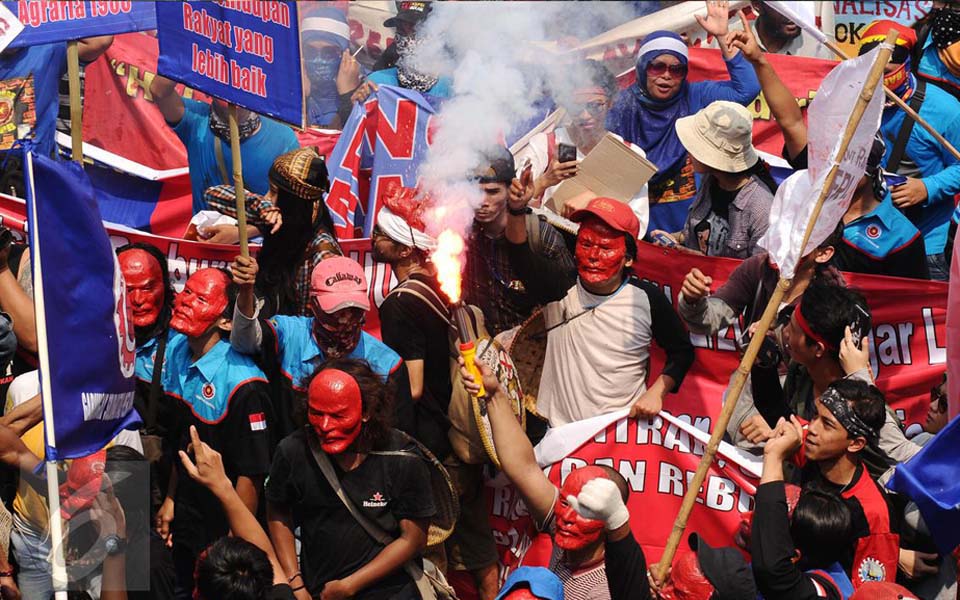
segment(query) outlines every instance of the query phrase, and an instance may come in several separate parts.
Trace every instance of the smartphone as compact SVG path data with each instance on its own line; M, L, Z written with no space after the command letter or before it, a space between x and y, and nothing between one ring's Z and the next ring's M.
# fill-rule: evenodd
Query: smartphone
M851 332L852 341L856 347L860 347L861 340L869 334L871 325L870 314L858 304L855 305L856 311L851 323L849 325Z
M577 160L577 149L574 145L562 143L558 143L557 150L557 156L558 162L563 163L569 162Z
M675 248L677 245L676 241L671 237L661 232L651 233L651 238L657 243L663 246L670 248Z
M903 184L907 182L907 177L900 175L892 173L884 172L883 175L886 182L889 187L895 187Z

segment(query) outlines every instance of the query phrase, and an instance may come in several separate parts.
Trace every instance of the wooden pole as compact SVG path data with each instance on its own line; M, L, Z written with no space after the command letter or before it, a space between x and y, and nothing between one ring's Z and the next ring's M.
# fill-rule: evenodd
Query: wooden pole
M229 122L234 183L236 198L236 205L239 235L240 254L245 258L249 257L249 248L247 232L247 223L245 209L245 191L242 170L241 148L239 136L236 105L230 103L229 112Z
M71 144L72 160L82 164L83 160L82 137L82 109L80 85L78 40L69 40L67 44L67 64L69 88L69 101L71 124Z
M883 90L888 100L892 101L911 118L928 132L956 158L960 161L960 152L946 139L895 93L884 86ZM822 43L842 59L845 60L850 58L847 54L834 43L826 40Z
M662 582L680 544L687 522L730 419L744 387L767 331L773 321L783 297L791 284L791 280L781 278L763 313L755 334L752 338L737 369L720 414L716 422L705 452L687 489L660 562L655 566L657 579ZM849 120L835 161L828 174L806 227L801 247L805 249L839 169L839 163L845 155L854 134L882 77L884 68L888 62L897 36L897 30L891 30L872 67Z

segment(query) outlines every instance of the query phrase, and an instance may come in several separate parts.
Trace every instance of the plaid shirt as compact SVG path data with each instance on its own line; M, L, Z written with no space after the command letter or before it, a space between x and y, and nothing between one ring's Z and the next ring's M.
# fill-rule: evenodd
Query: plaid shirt
M494 239L487 237L476 223L469 241L463 284L463 301L478 306L483 312L487 329L493 336L512 328L524 322L538 306L534 299L527 293L519 276L511 266L508 251L509 243L504 236ZM541 234L541 255L554 261L558 261L571 271L575 270L575 264L561 234L543 219L539 219Z
M313 269L322 260L335 256L342 256L343 253L334 235L322 227L317 227L313 237L305 250L303 262L296 269L295 280L298 314L306 316L313 316L310 306L310 280ZM236 202L234 186L221 185L208 188L204 196L210 208L229 216L236 218ZM269 227L261 216L261 211L275 206L263 196L247 191L245 208L248 223L257 227L262 231L269 230Z

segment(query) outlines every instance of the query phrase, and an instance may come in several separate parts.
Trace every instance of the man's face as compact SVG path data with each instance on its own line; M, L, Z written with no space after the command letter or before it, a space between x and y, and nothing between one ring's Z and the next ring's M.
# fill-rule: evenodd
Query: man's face
M362 426L362 401L360 389L355 379L345 372L335 369L327 369L322 371L311 381L308 392L308 420L319 438L321 447L327 454L339 454L348 449L360 433Z
M759 2L754 2L754 7L759 6L759 13L762 17L766 32L781 40L787 41L799 37L802 32L800 27L792 21L788 19L775 10L770 9Z
M575 256L578 273L582 281L592 288L603 289L621 281L623 271L629 261L626 254L626 241L623 233L615 230L596 217L590 217L581 224L576 243Z
M484 183L479 185L483 196L483 200L480 206L475 210L475 219L478 223L487 224L495 222L501 218L505 211L507 201L509 194L508 186L504 183Z
M685 78L685 74L671 72L671 66L674 71L683 64L677 57L670 54L663 54L653 59L647 66L646 83L648 94L655 100L665 101L671 99L678 93Z
M164 304L165 288L161 267L153 256L143 249L133 249L122 252L117 258L125 281L128 301L130 302L134 326L138 328L150 328L156 323Z
M580 135L590 137L598 135L605 131L606 118L610 108L610 100L608 96L593 88L587 88L574 91L569 103L565 105L568 115L572 121L570 127Z
M377 224L372 231L371 236L371 244L373 259L377 262L381 263L394 264L401 258L400 253L402 246L396 243L383 232Z
M170 324L171 328L192 337L198 337L206 333L217 324L228 304L226 289L228 283L226 275L217 269L208 268L198 271L188 279L182 292L176 296L173 313Z
M313 330L317 341L327 358L336 358L348 355L357 347L365 320L365 313L361 308L349 307L330 313L324 312L316 300L312 298L311 307L315 318Z
M815 404L817 413L809 424L805 444L805 455L808 460L815 461L834 459L843 455L855 441L850 439L848 432L825 406L817 399Z
M802 365L806 366L810 365L819 358L817 354L821 347L817 344L809 345L809 340L797 322L797 308L791 316L790 320L784 327L782 333L783 349L790 358Z
M930 400L930 404L923 428L926 432L935 434L944 428L949 420L948 415L946 378L944 375L942 382L931 389Z
M567 500L568 496L576 497L580 492L585 484L592 479L605 477L603 470L594 466L589 466L576 469L569 475L561 488L555 509L556 527L554 538L555 543L563 550L572 551L581 550L599 541L604 532L604 521L584 518L577 513Z

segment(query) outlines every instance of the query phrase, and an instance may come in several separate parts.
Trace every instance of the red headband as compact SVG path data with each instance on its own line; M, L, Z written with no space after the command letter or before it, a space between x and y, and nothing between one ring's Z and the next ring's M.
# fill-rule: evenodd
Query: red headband
M828 342L821 336L812 330L804 317L802 311L802 302L794 312L795 312L797 324L802 329L806 336L820 343L826 348L834 351L838 350L837 346Z

